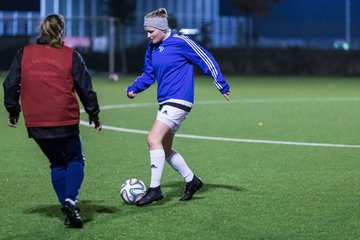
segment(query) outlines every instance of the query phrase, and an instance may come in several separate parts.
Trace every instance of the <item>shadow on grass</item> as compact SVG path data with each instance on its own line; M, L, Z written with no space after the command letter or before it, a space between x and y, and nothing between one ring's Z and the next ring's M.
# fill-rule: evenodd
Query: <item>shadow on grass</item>
M128 206L127 210L124 210L123 213L124 215L129 214L144 214L144 212L152 213L153 210L158 207L173 208L177 203L172 201L180 198L184 192L185 188L185 182L179 181L175 181L160 185L164 197L161 201L153 202L152 204L141 207L134 206L132 205L130 206L124 203L123 202L123 206ZM242 192L247 191L247 189L235 185L215 184L204 182L204 186L194 195L191 201L177 201L178 203L182 203L196 201L200 201L207 198L202 194L206 192L211 192L215 191L219 189L225 189L234 192L238 192L238 193ZM141 208L141 212L137 211ZM172 202L172 204L166 204Z
M100 214L113 214L118 213L119 209L115 207L107 207L103 205L100 204L101 201L97 201L85 200L81 201L80 199L79 204L79 206L81 210L81 214L84 218L84 223L92 221L95 215ZM24 211L24 213L29 214L40 214L50 218L57 218L62 220L65 218L64 217L61 211L61 207L60 204L52 204L50 205L44 205L29 209Z
M133 205L131 206L124 203L120 204L119 207L109 207L102 205L102 201L80 200L79 205L84 222L85 223L92 221L96 215L101 214L117 214L121 209L123 217L128 214L144 214L140 209L144 209ZM183 193L185 189L185 183L180 181L176 181L161 185L162 190L165 198L161 201L149 205L154 207L158 206L162 206L166 205L166 203L171 201L175 198L179 198ZM43 205L33 208L24 211L25 214L38 214L46 216L46 217L59 219L63 222L64 217L60 210L61 206L58 204L51 204L47 205ZM203 188L198 191L193 197L193 200L199 200L206 199L202 193L215 191L218 189L223 189L228 190L234 192L242 192L247 191L245 188L233 185L217 184L213 184L205 182ZM147 207L150 213L152 208ZM173 207L172 204L166 207ZM125 208L123 207L128 206Z
M233 185L217 184L213 184L204 182L204 186L193 196L193 199L198 199L205 198L201 196L203 192L207 192L214 191L218 189L224 189L235 192L242 192L247 191L245 188ZM185 189L185 183L183 182L174 182L166 184L165 184L161 186L163 190L164 195L168 197L173 198L180 197L183 193ZM170 191L167 190L169 187Z

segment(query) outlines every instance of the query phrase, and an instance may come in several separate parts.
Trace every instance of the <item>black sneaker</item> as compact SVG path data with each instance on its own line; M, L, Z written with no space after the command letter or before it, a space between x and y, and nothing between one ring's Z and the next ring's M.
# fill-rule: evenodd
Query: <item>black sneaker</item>
M159 200L163 199L163 195L161 190L159 185L158 187L154 188L149 188L146 193L146 194L138 201L134 203L138 206L143 206L151 203L155 201L159 201Z
M190 182L186 183L186 188L184 193L180 199L178 200L182 201L186 201L192 199L192 198L196 191L197 191L203 187L203 183L202 180L194 175L193 179Z
M81 228L83 227L83 223L79 213L80 211L81 210L77 207L66 201L61 209L65 216L65 220L64 225L69 227L76 228Z

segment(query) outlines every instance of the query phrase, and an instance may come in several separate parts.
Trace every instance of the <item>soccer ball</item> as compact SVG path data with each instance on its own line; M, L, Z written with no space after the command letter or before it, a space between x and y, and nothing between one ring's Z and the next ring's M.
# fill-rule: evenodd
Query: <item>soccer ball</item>
M146 191L146 187L144 183L140 180L136 178L132 178L127 180L121 185L120 190L120 195L124 202L128 204L133 204L137 201L141 199L144 195Z
M119 76L117 74L113 73L109 75L109 79L115 82L119 80Z

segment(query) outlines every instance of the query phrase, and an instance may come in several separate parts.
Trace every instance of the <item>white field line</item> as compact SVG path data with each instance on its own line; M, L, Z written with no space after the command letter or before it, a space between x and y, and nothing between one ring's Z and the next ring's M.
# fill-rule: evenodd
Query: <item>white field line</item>
M294 103L315 102L343 102L356 101L360 101L360 97L323 97L319 98L266 98L260 99L262 98L252 99L247 99L233 100L227 101L221 100L223 101L217 100L204 100L196 102L195 104L218 104L225 103L223 104L236 103Z
M243 103L292 103L315 102L339 102L356 101L360 101L360 97L329 97L325 98L278 98L250 99L232 100L228 101L222 100L200 100L194 103L196 104L220 104ZM157 106L156 103L130 103L128 104L122 104L105 106L101 106L101 110L121 109L126 108L133 108L146 107ZM81 111L84 112L84 110Z
M215 137L207 136L203 136L184 134L176 134L176 137L205 140L223 141L230 142L253 143L267 144L286 145L304 146L323 147L347 148L360 148L360 145L335 144L321 143L313 143L299 142L283 141L261 140L248 139L234 138ZM148 134L149 132L150 131L132 129L126 128L115 127L111 126L103 125L103 129L122 132L141 134ZM80 120L80 124L86 126L91 127L88 122Z
M360 148L360 145L337 144L321 143L294 142L288 141L261 140L249 139L233 138L215 137L207 136L203 136L184 134L176 134L177 137L193 139L207 140L222 141L231 142L252 143L265 144L288 145L300 146L321 147L349 148ZM308 102L312 101L325 102L332 102L355 101L360 101L360 98L340 98L330 97L328 98L289 98L267 99L246 99L235 101L231 101L226 103L262 103L279 102L283 103L288 102ZM101 109L105 110L131 108L145 107L156 106L156 103L134 103L130 104L123 104L106 106L102 106ZM103 125L103 129L122 132L141 134L148 134L149 131L133 129L117 127ZM214 104L225 103L225 101L213 100L207 101L198 101L197 104ZM80 125L91 127L88 122L80 120ZM81 112L85 112L82 109Z

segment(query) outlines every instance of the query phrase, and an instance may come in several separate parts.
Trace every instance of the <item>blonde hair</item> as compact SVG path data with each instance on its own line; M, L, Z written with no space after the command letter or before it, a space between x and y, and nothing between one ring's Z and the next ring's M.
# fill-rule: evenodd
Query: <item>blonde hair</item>
M63 46L64 44L64 35L65 21L63 15L53 14L49 15L41 22L40 27L40 33L41 35L51 47L59 48Z
M162 18L166 18L168 17L167 12L168 11L164 8L159 8L159 9L148 13L148 14L145 15L145 18L154 18L158 17Z

